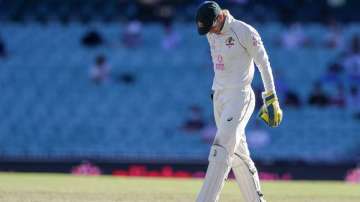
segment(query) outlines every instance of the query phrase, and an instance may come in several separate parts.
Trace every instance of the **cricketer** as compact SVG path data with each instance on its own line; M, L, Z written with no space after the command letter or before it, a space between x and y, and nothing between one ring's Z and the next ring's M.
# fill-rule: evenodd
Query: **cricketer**
M213 1L205 1L198 8L196 15L196 21L198 33L206 36L210 46L212 60L215 74L212 87L213 93L213 105L215 121L217 128L217 132L208 157L209 162L205 178L201 189L197 197L197 202L214 202L219 200L219 195L224 185L225 180L231 168L241 191L243 197L246 202L265 202L264 196L261 191L257 170L250 156L246 140L245 132L245 128L254 110L255 104L255 97L251 85L254 73L254 62L259 69L265 90L262 94L264 104L261 109L259 115L262 120L271 127L277 127L280 123L282 119L282 114L276 93L272 72L267 53L265 49L262 41L256 29L242 21L236 19L226 10L221 9L219 5Z

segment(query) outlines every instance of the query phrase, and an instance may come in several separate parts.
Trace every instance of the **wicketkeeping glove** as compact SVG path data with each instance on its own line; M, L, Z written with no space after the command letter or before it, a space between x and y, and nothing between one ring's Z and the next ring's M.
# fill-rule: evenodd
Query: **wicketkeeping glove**
M282 119L282 111L280 108L277 96L276 95L274 92L269 92L267 93L263 92L262 95L263 101L264 103L260 110L258 115L265 123L271 127L276 127L281 123Z

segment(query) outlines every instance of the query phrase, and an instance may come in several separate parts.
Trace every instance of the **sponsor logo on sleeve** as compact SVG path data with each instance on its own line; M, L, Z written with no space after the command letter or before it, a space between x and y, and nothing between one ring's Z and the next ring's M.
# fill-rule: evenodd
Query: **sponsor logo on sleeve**
M256 36L252 36L252 43L254 47L256 47L260 46L261 42L261 41L260 37Z

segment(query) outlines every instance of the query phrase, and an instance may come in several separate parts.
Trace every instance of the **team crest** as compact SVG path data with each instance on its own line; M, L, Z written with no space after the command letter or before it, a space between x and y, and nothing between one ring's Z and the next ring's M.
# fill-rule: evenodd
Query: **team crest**
M203 28L204 26L204 24L202 22L198 21L197 23L198 27Z
M229 36L231 37L228 37L225 41L226 46L228 46L228 48L232 48L230 47L234 46L234 41L235 41L233 37Z

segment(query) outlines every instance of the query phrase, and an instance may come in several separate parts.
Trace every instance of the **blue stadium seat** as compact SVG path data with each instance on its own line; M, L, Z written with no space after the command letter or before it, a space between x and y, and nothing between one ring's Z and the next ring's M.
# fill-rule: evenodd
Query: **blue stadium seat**
M166 51L161 48L161 41L164 34L163 28L156 24L144 24L144 44L135 50L129 50L120 46L103 47L90 50L81 47L80 38L88 28L79 23L72 22L66 26L58 24L41 25L36 23L30 23L23 25L4 23L0 31L8 46L11 56L6 60L0 60L0 90L2 94L0 101L0 120L0 155L10 157L20 156L45 157L97 156L115 158L170 159L206 159L209 148L208 144L202 142L200 133L188 134L178 129L186 118L188 107L196 103L203 108L207 120L212 118L212 110L209 95L211 85L212 69L207 43L205 39L198 36L192 24L177 23L174 27L181 37L182 42L175 50ZM276 160L281 159L296 159L310 161L322 160L327 161L347 159L348 151L360 143L359 124L352 119L349 112L339 109L321 109L305 107L299 110L293 109L284 109L284 121L278 129L266 129L270 134L270 143L262 148L252 150L254 159ZM280 69L291 86L295 87L302 99L306 99L313 82L321 76L338 52L319 48L306 48L292 51L284 50L274 45L274 40L285 29L281 24L269 23L258 29L268 49L273 68ZM137 80L133 87L111 82L99 87L94 85L88 80L88 69L98 53L103 53L108 57L114 72L134 72ZM124 26L113 23L107 24L95 23L92 27L97 27L109 43L120 43L120 35ZM306 33L314 39L321 39L325 30L322 26L314 24L305 28ZM349 36L359 30L359 25L350 25L345 35Z

